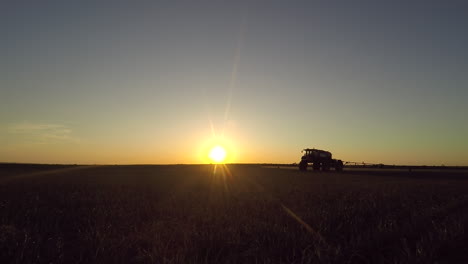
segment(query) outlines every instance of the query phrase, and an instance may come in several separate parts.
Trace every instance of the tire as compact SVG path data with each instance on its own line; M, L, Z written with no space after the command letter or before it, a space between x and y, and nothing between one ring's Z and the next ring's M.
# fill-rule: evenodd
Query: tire
M343 169L343 162L340 160L339 159L336 163L335 168L336 171L341 172Z
M304 160L302 160L299 164L299 170L302 171L306 171L307 169L307 162Z
M316 162L317 163L313 163L313 170L316 171L320 170L320 163Z
M330 169L330 165L327 163L323 163L322 166L322 171L329 171Z

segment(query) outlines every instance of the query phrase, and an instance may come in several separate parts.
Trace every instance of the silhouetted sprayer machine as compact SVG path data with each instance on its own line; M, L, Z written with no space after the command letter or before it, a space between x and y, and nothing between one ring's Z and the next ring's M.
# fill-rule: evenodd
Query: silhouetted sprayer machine
M337 171L343 171L343 164L342 160L332 159L332 155L331 152L315 149L311 149L307 148L302 151L305 154L301 158L299 165L299 170L303 171L307 171L308 164L312 163L313 170L317 170L328 171L333 168Z

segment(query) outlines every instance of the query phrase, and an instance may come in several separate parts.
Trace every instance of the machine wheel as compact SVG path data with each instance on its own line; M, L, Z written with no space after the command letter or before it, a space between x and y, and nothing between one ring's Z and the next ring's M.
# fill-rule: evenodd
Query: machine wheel
M336 163L335 168L336 171L342 171L343 169L343 162L340 160L339 159Z
M330 170L330 166L329 163L323 163L322 166L322 171L329 171Z
M306 171L307 169L307 161L303 160L299 163L299 170L302 171Z
M320 163L316 162L317 163L313 163L313 170L316 171L320 170Z

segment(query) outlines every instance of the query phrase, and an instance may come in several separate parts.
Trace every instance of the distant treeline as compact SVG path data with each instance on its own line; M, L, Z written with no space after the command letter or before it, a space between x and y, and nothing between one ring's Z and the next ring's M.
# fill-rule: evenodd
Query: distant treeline
M71 167L76 166L80 166L76 164L42 164L22 163L1 163L0 161L0 169L20 168L42 169L57 169Z
M424 165L393 165L379 164L375 164L367 165L369 164L361 165L355 164L357 165L345 165L346 168L372 168L393 169L452 169L457 169L464 170L468 169L468 166L447 166L441 165L437 166L431 165L432 166Z
M435 169L439 170L443 169L458 170L468 170L468 166L449 166L441 165L437 166L431 165L398 165L376 164L345 164L344 167L347 168L358 168L391 169ZM84 165L72 164L45 164L23 163L4 163L0 162L0 169L19 168L44 169L57 169L78 166L82 166ZM262 166L285 167L296 167L299 165L296 163L291 163L287 164L279 163L232 163L231 165L254 166ZM119 165L122 166L164 166L166 165L150 164L140 165ZM202 164L173 164L176 165L204 165ZM168 164L167 166L172 166Z
M449 166L441 165L437 166L433 165L398 165L376 164L351 164L353 165L347 164L349 165L344 165L345 168L370 168L393 169L449 169L454 170L452 169L467 170L468 166ZM297 167L298 165L297 163L287 164L265 163L259 164L263 166L293 167Z

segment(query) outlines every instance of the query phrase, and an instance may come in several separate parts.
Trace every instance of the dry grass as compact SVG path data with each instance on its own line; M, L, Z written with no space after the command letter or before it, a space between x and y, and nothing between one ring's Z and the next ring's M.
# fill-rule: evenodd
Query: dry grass
M464 250L468 240L468 176L466 172L402 171L350 171L342 173L300 172L295 170L271 168L249 165L228 166L229 172L219 169L214 175L212 166L106 166L81 169L57 168L61 171L50 173L37 173L57 169L52 167L21 168L17 166L1 168L0 179L12 178L0 184L0 263L297 263L448 263L468 261L468 253Z

